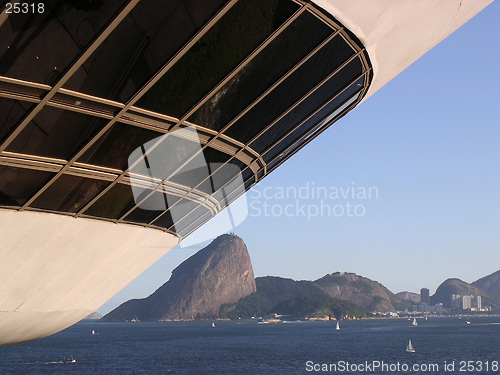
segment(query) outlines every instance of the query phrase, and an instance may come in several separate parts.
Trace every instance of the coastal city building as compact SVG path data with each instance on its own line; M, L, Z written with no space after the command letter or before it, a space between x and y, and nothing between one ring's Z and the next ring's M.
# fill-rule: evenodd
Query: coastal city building
M467 295L462 297L462 308L465 310L470 310L472 307L472 301L474 300L474 296L470 295Z
M442 0L434 2L371 0L214 0L198 1L118 0L81 2L48 0L26 13L12 13L7 6L0 13L0 345L7 345L41 338L66 328L91 313L181 241L223 209L450 34L489 4L490 0Z
M452 294L450 297L450 306L452 310L457 310L480 311L489 311L492 309L489 307L483 307L482 302L482 297L478 295L479 296L471 295L464 295L464 296Z
M421 300L421 301L419 302L424 303L429 306L431 305L430 301L430 297L429 290L428 288L421 288L420 292Z
M462 306L463 300L462 300L460 295L458 295L452 294L450 297L450 307L453 309L458 309L462 308Z

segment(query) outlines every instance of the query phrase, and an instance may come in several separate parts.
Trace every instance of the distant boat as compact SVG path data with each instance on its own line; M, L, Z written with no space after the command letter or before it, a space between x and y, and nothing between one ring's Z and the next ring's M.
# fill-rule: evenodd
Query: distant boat
M471 324L471 322L467 320L466 319L466 324L469 325Z
M418 326L418 322L417 324L416 318L414 318L411 324L413 326Z
M212 322L212 327L215 328L215 324L216 323Z
M340 326L338 321L336 324L336 330L340 330Z
M411 340L409 340L406 350L407 353L415 353L415 349L413 348Z
M95 331L93 329L91 333L93 335L95 335Z
M51 362L54 363L64 364L67 363L74 363L78 362L72 357L68 357L63 360L56 362Z

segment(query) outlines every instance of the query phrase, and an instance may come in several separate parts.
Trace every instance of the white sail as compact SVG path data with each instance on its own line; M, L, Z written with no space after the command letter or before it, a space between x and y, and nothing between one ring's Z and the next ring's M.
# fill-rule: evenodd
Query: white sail
M410 353L414 353L415 351L412 345L412 344L411 340L409 340L406 350L406 352Z
M418 326L418 324L416 320L416 318L414 318L412 324L412 326Z
M338 321L336 325L336 330L340 330L340 326Z

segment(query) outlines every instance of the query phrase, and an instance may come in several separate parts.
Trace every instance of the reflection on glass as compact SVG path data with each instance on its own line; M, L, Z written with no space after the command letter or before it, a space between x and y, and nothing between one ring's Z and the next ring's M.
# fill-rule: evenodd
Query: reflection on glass
M0 75L52 85L75 58L94 38L103 28L114 15L127 1L124 0L89 1L67 0L47 0L35 2L36 8L26 12L6 14L2 13L3 20L0 24Z
M139 2L130 13L117 27L109 37L72 77L64 87L73 90L81 91L88 94L125 102L155 74L226 2L226 0L203 1L199 0L167 1L150 0Z
M206 164L201 152L201 147L196 129L192 127L178 129L163 136L157 137L135 149L129 156L128 161L131 172L147 176L153 176L162 180L166 178L190 158L197 154L199 154L195 159L197 163ZM141 160L135 166L131 167L137 160ZM146 150L150 150L145 157L143 155ZM152 148L156 143L156 147Z
M232 160L224 164L217 168L212 169L219 169L213 175L210 179L213 186L213 191L217 191L223 187L227 184L233 179L241 174L243 169L246 167L246 164L236 159L232 159Z
M248 142L318 84L339 66L354 54L352 48L347 44L343 38L339 35L327 44L277 87L268 95L241 118L230 128L225 133L225 134L244 143Z
M0 98L0 141L2 141L14 128L20 121L32 106L32 103L22 102L15 100Z
M60 177L45 190L30 206L49 210L76 213L105 188L110 183L107 181L98 180L66 175Z
M209 178L221 165L229 160L230 156L217 150L207 147L184 167L169 179L170 181L176 183L205 192L205 193L210 194L214 192L213 181Z
M79 151L81 147L103 127L106 121L102 119L74 112L66 111L50 107L44 107L35 117L22 131L12 143L7 147L7 151L22 153L32 154L69 160L68 159Z
M251 143L250 147L259 153L263 153L269 147L299 123L305 119L319 107L320 107L352 82L357 77L361 74L362 68L360 60L356 58L348 64L341 70L327 81L313 93L271 127L257 139ZM340 96L334 101L338 105L352 94L352 90L359 90L363 83L358 82Z
M273 160L276 156L280 155L272 164L293 153L299 147L310 138L314 136L317 132L330 125L333 120L359 98L359 91L365 78L362 78L352 85L334 100L328 104L303 124L302 126L295 130L283 140L264 154L263 158L268 163ZM349 99L349 95L352 95Z
M237 160L228 163L231 156L210 147L203 149L199 143L195 142L198 138L196 128L189 127L179 129L145 143L132 152L129 158L130 164L139 161L130 171L131 189L136 207L124 220L145 223L162 214L154 221L153 225L178 231L178 223L183 222L182 229L190 224L191 218L184 218L194 209L200 210L201 200L208 199L210 194L221 202L230 194L243 186L243 180L241 174L241 169L244 164ZM156 193L149 197L151 190L144 186L158 186L162 184L179 189L179 194L187 196L180 200L178 195L162 194ZM200 196L200 192L207 193L206 197ZM189 195L193 188L196 193ZM165 210L169 213L161 214Z
M116 184L84 212L84 215L90 216L94 216L112 219L118 219L121 217L133 207L135 203L131 186L120 184ZM151 190L145 189L144 194L147 194L146 191L151 192Z
M122 124L124 123L115 123L110 130L109 130L77 161L79 162L103 166L116 169L123 170L127 167L130 154L136 149L142 145L155 138L161 136L161 133L156 132L143 128Z
M170 211L166 211L157 219L151 225L156 226L161 228L168 229L174 225L174 223Z
M332 29L307 11L301 15L266 47L226 84L190 117L189 121L218 131L248 106L319 44L331 33Z
M27 201L54 176L54 173L27 169L3 166L0 166L0 205L13 206L21 206Z
M156 83L136 104L147 109L180 118L184 114L192 107L261 43L287 19L298 6L294 3L275 0L240 0Z
M168 208L169 203L173 204L180 198L178 197L159 192L155 192L137 207L129 214L124 218L125 221L141 223L149 223L162 213ZM136 202L137 204L137 197Z
M180 233L189 226L201 216L202 216L210 212L206 207L202 206L197 206L191 213L187 212L182 220L180 220L176 221L175 228L171 228L177 233Z
M179 234L184 237L190 234L194 230L198 228L203 225L203 227L198 231L196 236L187 238L182 240L179 245L181 247L187 247L191 245L195 245L213 237L215 233L220 233L224 231L219 228L215 231L213 230L212 225L206 224L207 222L212 223L213 218L210 222L209 220L212 218L212 214L208 211L203 215L182 230ZM216 219L220 216L215 216Z
M197 208L200 204L199 202L195 202L187 199L182 199L176 203L169 211L173 222L173 226L169 229L177 233L177 227L179 222L187 215L193 210Z
M175 227L176 231L184 237L216 213L216 216L196 232L194 236L180 243L181 247L188 246L205 241L213 237L215 233L220 233L229 231L243 222L248 214L247 200L244 194L245 190L242 175L240 173L230 180L220 181L224 182L224 186L212 195L212 198L216 200L218 204L214 211L209 211L203 207L188 215L180 224ZM229 207L225 207L239 196L242 196ZM239 169L236 165L229 165L234 170ZM211 203L212 199L206 203Z

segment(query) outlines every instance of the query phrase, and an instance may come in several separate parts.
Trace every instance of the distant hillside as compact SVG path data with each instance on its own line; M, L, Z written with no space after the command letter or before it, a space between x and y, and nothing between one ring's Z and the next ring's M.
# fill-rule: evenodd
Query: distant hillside
M420 302L420 295L409 292L401 292L396 295L379 282L352 273L338 272L326 275L315 281L297 281L285 278L268 276L255 279L247 249L242 239L232 234L219 236L209 245L180 264L172 273L170 280L163 285L147 298L127 301L101 319L103 321L131 321L188 320L214 318L242 319L269 315L274 313L296 318L317 317L343 318L369 316L371 312L388 312L403 311ZM442 283L431 298L431 305L443 303L445 307L450 307L451 294L483 296L483 306L500 307L500 270L471 284L458 279L449 279Z
M363 309L348 302L339 300L331 297L317 285L313 282L309 281L297 281L290 279L269 276L256 278L256 283L257 291L236 303L223 305L221 308L219 315L224 318L236 319L263 316L268 314L275 313L293 316L298 318L323 316L327 315L332 317L339 318L347 316L365 316L367 312Z
M381 284L368 278L363 277L352 273L337 272L325 276L319 279L314 282L331 297L348 301L364 308L372 312L393 312L397 310L403 310L411 306L410 302L401 300L385 287Z
M177 320L190 320L199 318L216 316L222 304L235 302L257 290L249 255L243 240L234 235L221 235L206 247L195 254L179 265L172 273L171 279L147 298L127 301L101 319L104 321L123 321L135 319L142 321Z
M451 278L444 281L438 288L433 296L431 296L431 306L438 303L442 303L446 307L451 307L451 294L457 294L462 296L467 295L473 295L477 296L480 295L483 299L483 306L489 305L491 306L496 304L498 301L498 299L486 292L473 285L456 278Z
M417 304L421 301L421 297L420 294L415 293L406 291L402 292L400 292L395 294L396 297L403 301L408 301L412 303L413 304Z
M287 316L291 319L300 319L304 317L313 318L322 318L327 316L331 318L335 317L335 319L357 318L364 317L368 315L366 310L349 302L330 297L310 296L305 296L296 298L289 299L276 305L272 310L278 314Z
M483 291L489 293L494 294L500 296L500 270L495 272L472 283L473 286L477 287Z
M83 319L85 320L97 320L102 318L102 315L97 312L94 312L90 314Z

